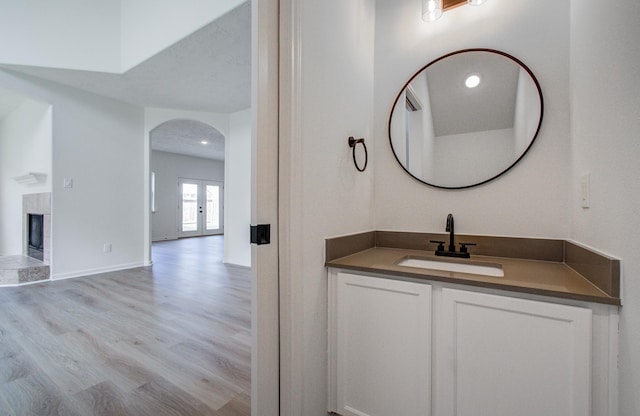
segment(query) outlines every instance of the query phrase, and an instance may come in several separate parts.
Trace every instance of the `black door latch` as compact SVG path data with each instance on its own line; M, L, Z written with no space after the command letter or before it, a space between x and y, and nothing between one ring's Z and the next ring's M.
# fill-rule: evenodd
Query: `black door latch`
M261 224L257 225L250 225L250 243L260 245L266 244L270 244L270 224Z

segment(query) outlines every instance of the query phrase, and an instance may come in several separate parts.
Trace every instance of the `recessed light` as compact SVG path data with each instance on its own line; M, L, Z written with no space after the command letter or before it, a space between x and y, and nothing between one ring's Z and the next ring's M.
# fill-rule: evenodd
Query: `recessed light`
M209 142L206 140L202 140L201 143L203 145L207 145Z
M478 86L480 84L481 80L480 76L476 74L471 74L473 75L468 76L465 81L465 85L469 88L474 88Z

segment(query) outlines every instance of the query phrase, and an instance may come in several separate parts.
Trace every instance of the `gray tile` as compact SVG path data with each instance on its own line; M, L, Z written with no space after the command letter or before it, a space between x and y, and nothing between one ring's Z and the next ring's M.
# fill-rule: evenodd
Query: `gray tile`
M38 267L30 267L28 276L29 282L39 281L49 279L49 266L40 266ZM23 283L22 281L19 283Z
M4 285L31 282L50 279L50 267L41 261L27 256L17 255L12 256L0 256L0 285Z

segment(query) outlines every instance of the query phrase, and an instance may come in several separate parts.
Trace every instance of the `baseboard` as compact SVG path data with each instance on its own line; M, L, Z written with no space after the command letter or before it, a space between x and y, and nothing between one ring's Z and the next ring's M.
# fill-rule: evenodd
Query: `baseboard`
M111 272L129 269L146 266L148 262L135 262L133 263L129 263L100 268L89 269L65 273L53 274L50 280L60 280L72 278L81 277L98 274Z
M230 266L232 266L245 269L251 269L251 266L249 266L242 264L238 264L230 262L224 261L223 260L223 264Z
M152 239L152 243L155 242L169 241L173 240L177 240L179 238L176 236L165 236L156 239Z

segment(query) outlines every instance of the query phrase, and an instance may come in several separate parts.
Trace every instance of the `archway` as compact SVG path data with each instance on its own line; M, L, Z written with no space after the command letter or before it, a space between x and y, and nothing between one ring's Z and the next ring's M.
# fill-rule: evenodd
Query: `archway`
M150 172L151 237L152 241L168 240L185 237L218 234L224 234L225 136L215 127L199 121L187 119L172 119L162 123L150 131L151 154L150 163Z

